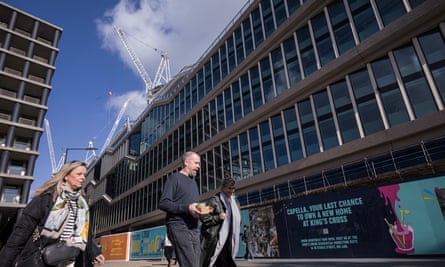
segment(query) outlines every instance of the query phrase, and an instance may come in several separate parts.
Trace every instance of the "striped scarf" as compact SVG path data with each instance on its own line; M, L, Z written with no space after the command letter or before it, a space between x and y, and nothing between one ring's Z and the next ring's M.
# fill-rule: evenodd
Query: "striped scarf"
M80 193L80 191L76 192L67 191L64 187L61 194L57 198L52 209L51 210L42 230L41 235L53 239L65 240L73 245L85 250L86 244L88 239L89 217L89 211L87 202Z
M75 230L77 229L77 225L78 209L77 202L80 195L80 192L74 192L64 191L64 192L68 206L68 218L63 231L60 237L61 240L66 240L70 238L75 235Z

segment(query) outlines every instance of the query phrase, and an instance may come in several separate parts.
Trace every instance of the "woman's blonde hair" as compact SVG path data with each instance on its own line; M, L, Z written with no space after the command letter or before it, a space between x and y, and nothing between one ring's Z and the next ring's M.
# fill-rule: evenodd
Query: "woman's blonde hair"
M54 199L61 193L62 189L62 185L65 181L64 182L65 177L69 174L76 168L80 166L82 166L86 167L88 165L84 162L78 161L72 161L68 163L66 163L61 167L59 171L52 176L50 180L49 180L45 183L39 188L35 191L34 197L39 195L46 191L48 189L56 185L56 190L57 194L54 195Z

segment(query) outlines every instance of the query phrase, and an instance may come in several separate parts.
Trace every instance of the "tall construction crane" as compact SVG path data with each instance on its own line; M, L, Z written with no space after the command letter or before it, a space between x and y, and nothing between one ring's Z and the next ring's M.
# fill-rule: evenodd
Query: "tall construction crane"
M52 174L55 174L61 167L64 161L64 154L61 158L57 164L56 163L54 150L52 138L49 121L45 118L44 120L47 139L49 151L50 158L52 170Z
M56 163L56 162L53 143L50 127L49 121L45 118L44 121L45 125L45 129L47 137L50 159L52 170L52 174L53 174L57 173L65 162L66 156L67 156L66 152L62 154L61 158L60 158L58 163ZM85 158L85 162L88 164L95 158L96 158L95 150L96 150L93 146L93 145L92 141L90 141L88 146L87 153Z
M100 149L100 153L101 155L110 143L117 128L122 118L129 103L132 98L131 97L126 100L121 108L119 113L115 121L101 150ZM91 146L92 145L92 141L90 141Z
M133 62L146 86L146 90L147 102L150 103L154 97L153 95L157 93L156 89L161 84L169 82L171 78L169 61L168 54L165 52L152 47L156 52L160 52L161 56L161 61L156 72L154 79L152 80L146 71L140 60L133 49L130 45L128 41L126 33L121 29L115 26L114 28L123 43Z

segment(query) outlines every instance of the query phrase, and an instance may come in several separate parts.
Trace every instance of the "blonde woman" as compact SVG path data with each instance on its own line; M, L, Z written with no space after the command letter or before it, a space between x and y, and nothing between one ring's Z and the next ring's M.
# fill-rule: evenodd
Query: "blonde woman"
M34 196L24 210L7 242L0 252L0 258L4 267L23 266L29 267L48 266L40 256L40 249L57 242L64 241L67 245L77 247L80 254L74 259L69 259L57 265L57 267L83 267L104 263L104 258L99 249L90 236L89 231L89 207L83 195L82 188L86 174L86 164L79 161L73 161L63 165L61 169L49 180L36 191Z

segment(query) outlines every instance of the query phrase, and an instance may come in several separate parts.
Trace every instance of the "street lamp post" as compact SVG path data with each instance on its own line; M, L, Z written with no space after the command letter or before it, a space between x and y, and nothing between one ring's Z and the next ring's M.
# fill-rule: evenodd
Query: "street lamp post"
M92 151L98 150L98 148L92 147L88 147L84 148L66 148L65 152L64 165L67 161L68 151L73 150L77 150Z

